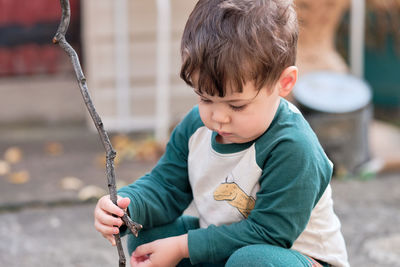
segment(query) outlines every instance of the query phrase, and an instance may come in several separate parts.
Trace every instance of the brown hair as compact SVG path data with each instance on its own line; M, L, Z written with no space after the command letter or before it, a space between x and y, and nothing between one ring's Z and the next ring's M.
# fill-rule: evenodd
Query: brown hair
M283 70L288 67L295 64L298 33L297 19L292 0L199 0L194 9L190 15L184 30L181 45L182 66L180 76L189 85L195 87L201 93L212 95L225 96L227 87L242 93L242 85L248 81L254 81L255 85L258 90L267 85L271 86L278 80ZM197 79L193 82L193 74Z

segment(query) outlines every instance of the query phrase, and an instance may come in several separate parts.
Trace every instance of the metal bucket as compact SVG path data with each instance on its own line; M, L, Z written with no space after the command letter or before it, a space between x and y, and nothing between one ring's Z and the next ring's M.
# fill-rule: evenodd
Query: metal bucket
M328 156L334 164L335 175L340 176L357 173L359 167L360 167L370 159L368 134L369 126L372 116L372 107L371 102L372 96L370 88L365 82L350 75L331 72L314 72L301 77L293 90L293 96L303 114L317 135L321 144Z

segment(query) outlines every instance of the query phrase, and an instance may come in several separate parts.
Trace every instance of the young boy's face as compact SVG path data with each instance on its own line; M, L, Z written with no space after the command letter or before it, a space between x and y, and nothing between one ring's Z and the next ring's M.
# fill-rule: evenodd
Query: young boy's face
M279 90L273 87L273 91L269 90L265 87L258 92L253 83L247 82L243 87L243 92L229 92L223 97L200 94L195 90L199 97L199 105L200 117L207 128L218 133L217 142L222 143L244 143L254 140L263 134L269 127L273 119L280 102Z

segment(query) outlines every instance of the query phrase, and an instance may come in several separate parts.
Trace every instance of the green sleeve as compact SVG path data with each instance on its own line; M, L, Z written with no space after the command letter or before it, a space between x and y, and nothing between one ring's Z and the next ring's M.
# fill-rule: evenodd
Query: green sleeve
M193 132L201 125L198 114L198 109L194 108L174 130L166 147L166 151L152 171L139 179L131 185L122 188L118 191L118 195L130 198L131 202L128 208L132 219L141 224L146 228L168 223L179 217L192 200L192 193L188 178L187 162L188 152L188 141Z
M322 150L314 151L307 144L294 140L285 140L268 152L268 156L262 167L263 171L260 181L260 189L256 196L255 206L248 218L236 223L218 226L212 225L204 229L198 229L190 231L188 236L190 259L193 264L206 261L217 262L225 260L235 251L244 246L252 244L271 244L289 249L307 225L311 212L329 183L332 172L329 162ZM325 159L319 159L320 155Z

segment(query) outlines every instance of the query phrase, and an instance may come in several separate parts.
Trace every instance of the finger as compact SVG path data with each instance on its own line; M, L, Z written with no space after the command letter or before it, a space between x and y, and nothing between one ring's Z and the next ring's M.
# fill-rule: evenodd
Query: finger
M122 217L124 214L123 210L114 204L111 200L109 196L109 195L102 197L99 202L100 202L100 208L109 213L114 214L117 216Z
M99 212L95 215L95 219L101 223L102 224L110 226L116 226L120 227L123 223L122 219L119 217L114 217L113 215L103 212Z
M97 221L95 223L95 229L104 235L110 235L117 234L119 233L119 229L120 228L116 227L105 225Z
M112 246L116 246L116 244L115 237L112 235L103 235L111 244Z
M149 256L146 255L146 256L137 257L133 256L131 256L130 263L131 266L136 266L136 267L140 266L144 266L147 261L148 264L149 260Z
M135 251L132 254L132 256L138 258L138 257L147 256L153 253L152 243L148 243L137 247Z
M130 203L130 199L126 197L124 198L119 197L117 202L118 206L122 209L126 209L129 205Z

